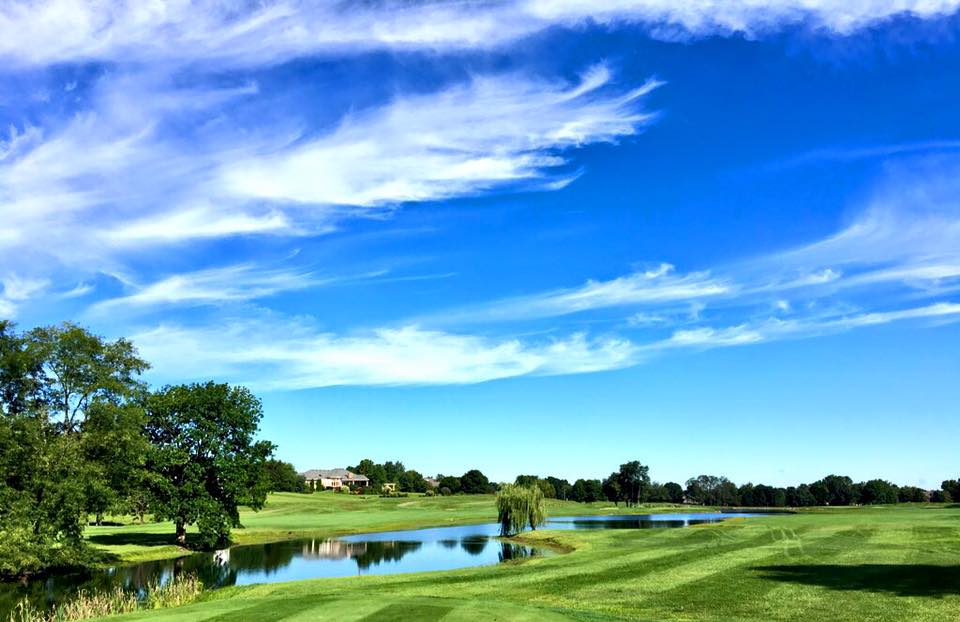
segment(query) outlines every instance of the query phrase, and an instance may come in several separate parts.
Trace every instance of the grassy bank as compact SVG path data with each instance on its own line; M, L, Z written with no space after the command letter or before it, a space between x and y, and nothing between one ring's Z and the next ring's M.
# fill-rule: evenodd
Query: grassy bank
M284 493L270 495L266 507L259 512L243 511L240 516L244 528L233 530L232 539L236 544L250 544L299 537L327 537L365 532L496 521L495 501L492 495L433 497L382 498L378 496L358 496L325 492L311 495ZM92 544L110 553L122 562L146 561L180 556L189 552L174 543L174 527L170 522L138 524L128 517L119 519L124 524L89 527L84 534ZM606 502L585 504L547 500L548 514L555 515L628 513L622 504L618 507ZM628 512L665 512L678 511L678 506L659 504L632 509Z
M541 531L525 537L548 540L573 550L569 554L459 571L388 576L368 576L222 589L206 595L200 602L176 609L127 615L122 620L373 620L607 620L938 620L960 619L960 509L931 506L901 506L820 511L789 516L770 516L681 529L556 532ZM402 508L373 504L394 517L364 517L367 508L350 506L350 523L391 527L404 516ZM424 515L453 523L462 519L454 501L454 505L422 510ZM488 518L482 509L464 501L464 513L477 512L473 517ZM288 521L279 514L269 521Z

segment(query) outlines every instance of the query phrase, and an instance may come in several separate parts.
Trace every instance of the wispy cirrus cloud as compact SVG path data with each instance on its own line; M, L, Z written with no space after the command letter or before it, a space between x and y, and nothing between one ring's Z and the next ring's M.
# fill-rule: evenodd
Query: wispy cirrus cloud
M133 342L154 365L155 373L164 380L206 377L240 379L261 389L299 389L341 385L415 385L468 384L529 375L556 375L593 372L625 367L637 361L637 347L623 339L590 339L578 333L564 338L535 341L425 330L415 326L381 328L348 336L320 331L307 320L291 318L259 318L227 322L218 326L196 327L162 325L134 335Z
M154 364L153 375L161 381L183 381L212 377L239 381L262 390L292 390L336 386L380 386L472 384L517 377L579 374L613 370L641 364L667 352L741 346L825 335L859 328L908 321L960 322L960 303L941 302L928 305L873 312L825 313L815 317L784 319L773 318L729 326L702 326L677 330L664 339L643 341L616 336L590 337L582 333L544 339L482 336L474 334L425 329L414 325L377 329L346 335L318 330L309 318L265 317L219 322L203 326L164 324L133 334L133 340L144 356Z
M400 97L380 108L344 118L335 130L314 140L240 158L224 168L221 180L225 191L242 198L326 205L367 206L434 200L471 195L512 184L539 180L555 184L567 181L572 174L552 172L569 162L563 151L588 144L614 141L635 134L655 116L639 109L639 100L662 83L652 80L632 90L609 90L614 78L606 65L596 65L571 84L537 80L519 74L480 76L429 95Z
M176 274L136 288L134 292L126 295L101 301L90 308L95 313L122 308L143 309L151 310L171 305L185 306L220 305L263 298L283 292L300 290L336 282L333 278L322 278L310 272L285 269L264 269L249 265L236 265L227 267Z
M772 307L782 313L802 313L806 306L828 307L840 302L869 310L872 306L940 296L960 290L960 181L960 160L937 160L935 175L928 170L890 170L886 180L851 222L826 238L779 252L718 265L709 269L684 273L667 264L602 281L591 280L580 286L545 291L431 314L420 319L429 324L508 322L542 319L604 311L620 315L623 309L635 310L625 321L632 328L691 324L690 308L708 309L724 315L754 315Z
M610 70L601 63L571 82L541 79L521 73L483 75L424 94L399 96L372 108L346 115L330 128L292 123L285 117L257 118L257 125L241 132L222 121L223 106L259 105L257 86L180 86L163 73L103 75L90 90L86 107L63 123L11 131L0 152L0 215L6 224L0 237L0 256L35 264L45 255L72 265L92 264L100 268L134 249L239 236L316 235L330 231L343 218L403 203L471 196L506 187L558 188L577 174L567 168L575 148L637 134L654 116L641 110L641 99L660 83L653 81L630 89L617 85ZM40 236L50 242L40 247L32 242Z
M877 326L907 320L937 320L953 322L960 321L960 303L938 302L923 306L884 311L845 313L826 313L808 317L785 319L773 318L725 327L705 326L674 331L668 338L644 345L642 349L648 352L681 349L701 349L736 346L825 335L870 326Z
M50 284L47 279L40 279L26 278L16 274L10 273L0 277L0 318L11 318L16 316L20 303L28 300L46 289Z
M598 309L644 306L652 307L663 306L674 307L680 303L688 303L734 293L738 285L722 278L716 278L708 272L677 274L674 266L664 263L652 268L604 281L591 280L579 287L558 289L536 294L505 299L457 310L449 310L430 316L429 320L447 323L468 322L466 323L509 321L549 318Z
M400 2L308 2L304 0L270 0L254 3L225 3L214 0L170 0L149 3L124 0L91 3L80 0L13 0L0 7L0 57L21 65L38 65L77 61L142 62L183 62L212 61L242 65L263 65L309 55L376 49L490 49L553 27L577 28L590 23L613 27L629 24L643 26L654 34L700 36L742 33L753 37L799 24L842 36L898 15L909 15L924 19L953 14L958 8L957 0L855 0L841 3L828 0L773 0L761 3L744 0L680 3L669 0L617 0L599 3L580 0L500 0L478 3L440 1Z

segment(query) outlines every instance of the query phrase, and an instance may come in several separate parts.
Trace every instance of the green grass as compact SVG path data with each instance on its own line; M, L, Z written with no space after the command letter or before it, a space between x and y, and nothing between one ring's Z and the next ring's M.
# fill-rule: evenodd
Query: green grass
M710 621L783 620L959 620L960 612L960 509L934 506L901 506L834 510L730 521L684 529L536 532L526 537L568 547L572 553L489 567L447 572L384 576L368 576L229 588L208 593L197 603L176 609L137 613L114 619L163 621L260 620L444 620L706 620ZM371 500L367 506L332 498L329 517L310 517L308 528L322 531L338 524L352 529L394 527L409 518L395 500ZM432 524L449 524L491 516L480 499L436 500L436 506L422 506L413 512ZM281 533L300 511L296 500L283 500L289 514L276 507L252 531ZM598 512L602 509L571 506L578 513ZM323 507L325 497L310 501Z

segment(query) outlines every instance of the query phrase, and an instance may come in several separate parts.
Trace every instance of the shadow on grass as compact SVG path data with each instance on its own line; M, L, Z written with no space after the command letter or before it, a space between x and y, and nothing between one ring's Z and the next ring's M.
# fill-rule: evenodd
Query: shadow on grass
M147 547L158 546L177 545L175 533L121 533L101 534L90 535L87 539L92 543L105 546L135 545ZM187 539L187 548L193 548L196 544L192 534L188 534Z
M960 566L953 565L949 566L916 564L863 564L859 565L787 565L758 567L753 569L760 572L764 578L769 580L819 586L835 590L879 592L902 596L920 596L937 597L960 594Z

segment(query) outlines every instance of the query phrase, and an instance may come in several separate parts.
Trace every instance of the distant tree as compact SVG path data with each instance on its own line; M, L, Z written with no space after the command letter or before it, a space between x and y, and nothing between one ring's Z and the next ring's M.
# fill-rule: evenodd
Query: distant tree
M275 459L269 459L264 464L264 474L266 478L266 485L268 490L272 492L303 492L306 488L306 483L304 477L298 473L292 464L287 462Z
M885 480L879 479L874 479L863 483L860 488L861 492L860 502L864 504L893 504L898 502L898 490L896 486Z
M565 500L569 498L572 486L566 479L562 479L550 476L545 479L553 486L557 499Z
M649 467L640 463L639 461L631 461L620 465L618 476L618 482L620 486L621 496L628 505L636 505L643 501L645 501L650 484Z
M545 522L546 515L544 505L544 500L541 489L537 486L520 486L507 484L501 487L497 494L498 521L501 527L501 535L506 536L518 533L528 526L534 530Z
M692 478L686 482L686 497L692 502L704 505L729 506L739 504L738 491L736 486L725 477L719 476L701 475L696 478Z
M466 494L486 494L490 492L489 480L482 472L476 469L472 469L463 474L460 479L460 491Z
M398 460L396 461L386 461L383 465L385 480L387 482L395 483L399 484L401 478L404 474L406 470L402 462Z
M754 495L755 486L749 482L742 485L738 489L738 497L739 501L743 506L750 507L756 507L763 504L755 502Z
M418 492L422 493L427 491L428 486L423 476L418 472L414 470L408 470L401 476L399 484L401 490L409 492Z
M604 479L601 486L603 497L608 501L616 503L620 501L622 496L618 472L614 472Z
M960 501L960 481L953 479L955 480L946 480L942 482L941 489L950 500L955 501Z
M362 459L355 467L348 467L349 471L366 476L369 480L369 484L371 488L378 490L388 481L386 470L383 465L373 462L370 458Z
M859 499L858 491L852 480L846 476L830 475L810 485L810 491L817 500L818 505L827 505L836 506L851 505L857 503Z
M585 480L585 495L584 502L590 502L600 501L604 500L602 485L601 481L597 479Z
M514 484L515 486L528 487L535 486L537 481L540 479L539 476L533 475L518 475L515 479Z
M447 488L450 492L447 494L455 494L461 491L461 482L459 478L452 476L443 476L439 481L438 485L440 489Z
M930 498L931 502L940 503L949 503L953 502L953 498L950 492L940 489L942 490L936 490L931 492Z
M272 443L254 440L262 414L261 403L247 388L209 383L166 387L148 397L146 433L153 446L146 464L152 475L153 513L159 520L172 520L175 525L177 542L184 546L186 540L186 526L195 523L199 529L201 546L209 548L227 542L231 527L239 526L239 505L246 505L255 510L262 508L266 497L264 466L273 449Z
M581 478L576 480L572 486L569 495L570 500L582 503L586 501L586 480Z
M672 482L668 482L663 485L666 495L666 501L676 504L684 503L684 492L682 487L678 483Z
M899 488L898 493L898 502L905 503L927 502L927 497L925 491L920 488L913 486L904 486Z
M556 491L552 484L548 480L544 479L538 479L536 483L537 486L541 491L544 497L550 499L556 498Z
M796 487L788 487L786 490L786 501L788 506L793 507L808 507L817 505L818 503L809 486L804 483Z

